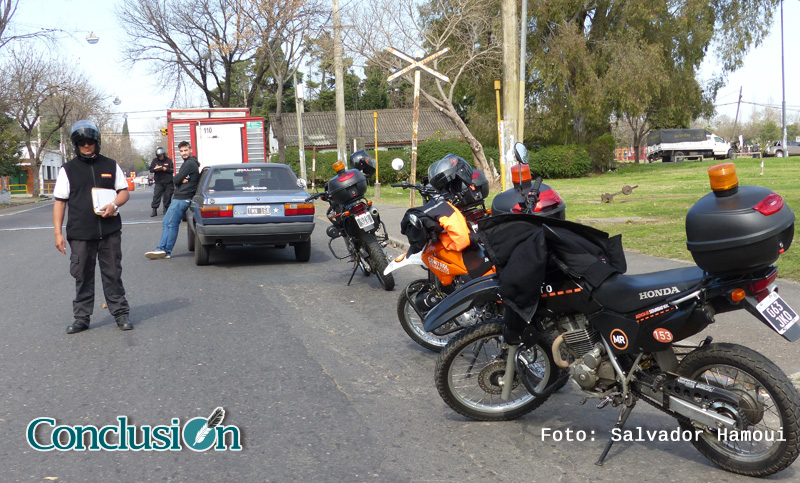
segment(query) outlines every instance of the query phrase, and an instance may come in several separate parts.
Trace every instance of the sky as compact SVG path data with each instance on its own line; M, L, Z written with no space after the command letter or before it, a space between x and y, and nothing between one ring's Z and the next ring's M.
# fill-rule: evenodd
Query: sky
M166 110L172 100L172 93L160 90L144 66L126 68L121 52L125 34L117 22L115 8L122 0L21 0L12 23L18 31L30 31L42 28L58 28L67 32L60 44L58 54L74 60L100 90L107 94L110 109L120 116L120 124L124 113L128 115L129 130L136 146L148 146L153 136L160 137L154 129L166 126ZM750 103L780 106L782 98L781 63L781 36L780 15L778 10L769 37L757 48L753 49L742 59L740 69L729 75L727 85L720 90L716 100L717 112L735 118L736 106L740 86L742 90L742 103L739 114L740 123L746 121L755 109L762 108ZM800 53L800 0L785 0L784 7L787 122L800 118ZM699 71L701 79L711 78L717 68L710 54ZM100 38L98 44L90 45L85 40L91 31ZM115 107L111 102L116 96L123 102ZM647 70L644 66L641 71L646 75Z

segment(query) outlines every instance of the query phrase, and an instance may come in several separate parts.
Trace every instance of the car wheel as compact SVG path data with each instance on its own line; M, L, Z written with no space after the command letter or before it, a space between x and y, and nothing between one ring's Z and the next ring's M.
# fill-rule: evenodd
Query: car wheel
M783 158L784 156L784 152L779 150L780 151L776 151L776 157Z
M673 154L672 159L676 162L680 162L684 161L684 154L682 151L678 151Z
M294 247L296 260L299 262L308 262L310 258L311 250L311 240L295 244Z
M194 251L195 261L196 265L201 266L208 265L209 261L209 254L211 249L211 245L204 245L200 243L200 238L195 236L194 245Z
M192 228L192 227L187 224L187 247L190 252L194 252L195 250L195 234Z
M730 149L727 154L727 158L730 159L735 159L736 155L736 152L732 149Z

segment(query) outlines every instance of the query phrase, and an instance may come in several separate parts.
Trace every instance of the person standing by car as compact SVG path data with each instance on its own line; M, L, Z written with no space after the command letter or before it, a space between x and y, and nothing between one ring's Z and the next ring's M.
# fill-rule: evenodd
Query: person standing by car
M101 139L99 130L93 121L81 120L72 125L70 137L76 156L59 170L53 193L55 200L53 211L55 246L61 253L66 254L66 243L70 245L70 273L76 281L76 296L73 302L74 322L65 329L68 334L74 334L88 329L94 305L95 285L95 265L99 262L104 295L108 308L120 329L129 330L134 329L128 318L130 309L122 282L121 219L117 212L129 199L125 175L119 165L112 159L100 155ZM114 200L101 206L97 212L94 206L93 188L103 188L116 191ZM67 206L68 210L66 241L62 233L62 226Z
M199 163L196 157L191 155L191 146L189 142L184 141L179 144L179 152L183 160L179 173L172 179L176 187L173 195L173 199L162 221L162 233L160 241L155 250L146 252L145 256L149 259L171 258L171 252L176 242L181 221L196 191L200 178Z
M152 160L149 171L154 174L154 186L155 184L153 199L151 204L152 210L151 217L157 216L157 210L163 198L163 213L165 214L169 207L173 195L174 187L173 181L174 167L172 159L166 156L164 148L159 146L155 151L156 157Z

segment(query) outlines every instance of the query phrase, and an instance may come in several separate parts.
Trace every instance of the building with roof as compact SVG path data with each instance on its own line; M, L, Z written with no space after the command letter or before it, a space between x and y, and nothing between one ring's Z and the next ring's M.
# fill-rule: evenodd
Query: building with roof
M349 111L345 113L347 145L352 145L354 139L364 144L359 147L373 147L375 143L375 120L373 112L377 112L378 146L384 148L411 144L413 115L413 109L386 109L380 110ZM335 110L322 112L307 112L302 114L303 135L305 149L316 149L320 151L335 150L337 145L336 116ZM437 109L429 108L420 108L419 116L418 140L460 138L460 134L451 120ZM281 118L285 147L299 147L297 113L282 113ZM278 153L277 137L279 133L275 114L269 114L269 144L271 153Z

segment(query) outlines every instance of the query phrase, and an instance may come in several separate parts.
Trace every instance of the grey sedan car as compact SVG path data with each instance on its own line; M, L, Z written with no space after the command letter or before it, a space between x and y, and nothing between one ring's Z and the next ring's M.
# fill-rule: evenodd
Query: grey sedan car
M772 146L768 146L766 152L767 156L785 157L792 156L800 155L800 142L796 141L787 140L787 146L784 148L781 141L775 142Z
M212 250L236 245L273 246L284 248L288 245L293 246L297 261L304 262L309 261L311 249L311 237L314 227L314 204L305 202L308 195L304 180L298 180L289 167L282 164L260 163L246 163L244 164L216 165L203 169L197 192L191 202L187 215L187 233L188 249L194 252L196 265L205 265L209 263L209 255Z

